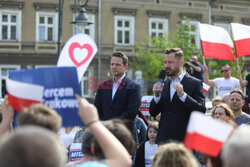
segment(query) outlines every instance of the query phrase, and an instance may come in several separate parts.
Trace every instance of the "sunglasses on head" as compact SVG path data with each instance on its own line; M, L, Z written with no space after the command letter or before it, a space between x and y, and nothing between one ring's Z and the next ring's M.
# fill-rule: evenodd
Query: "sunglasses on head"
M223 72L221 73L226 72L230 71L230 69L225 69L220 71Z

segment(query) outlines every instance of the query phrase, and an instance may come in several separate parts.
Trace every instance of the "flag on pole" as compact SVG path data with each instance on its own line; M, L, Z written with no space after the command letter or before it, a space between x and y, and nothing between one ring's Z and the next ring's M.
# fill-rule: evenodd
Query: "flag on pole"
M219 154L223 144L229 136L233 129L232 125L226 123L221 121L216 120L210 117L208 117L203 114L199 112L194 112L191 113L191 114L189 122L187 129L186 135L184 140L184 144L186 148L196 150L207 155L216 157Z
M236 57L240 57L250 55L250 26L245 25L237 23L231 23L232 32L235 46L236 53Z
M206 24L199 24L200 36L202 49L203 55L204 57L208 57L218 59L235 61L235 58L233 54L233 43L229 34L224 28L210 25Z
M25 83L7 79L6 82L6 86L7 90L8 98L10 104L14 109L18 111L22 111L24 109L22 108L28 107L33 104L37 103L41 103L42 101L44 87L39 85Z
M210 86L203 82L203 90L205 94L206 94L210 87Z

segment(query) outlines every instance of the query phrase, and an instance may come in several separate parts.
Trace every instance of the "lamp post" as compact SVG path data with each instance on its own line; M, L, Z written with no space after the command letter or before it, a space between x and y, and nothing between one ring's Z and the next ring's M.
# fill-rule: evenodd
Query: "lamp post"
M81 7L78 15L79 16L75 16L75 20L71 22L71 24L75 24L83 28L88 25L92 24L94 23L90 22L86 13L86 11L84 7L86 7L89 0L85 0L87 1L82 5L79 6ZM62 28L62 24L63 8L64 0L59 0L59 11L58 28L58 34L57 51L57 57L59 58L61 50L61 42Z
M211 11L212 5L216 4L219 0L210 0L209 3L209 24L211 24Z
M101 30L101 4L102 6L101 0L98 0L98 83L101 78L101 37L102 39Z

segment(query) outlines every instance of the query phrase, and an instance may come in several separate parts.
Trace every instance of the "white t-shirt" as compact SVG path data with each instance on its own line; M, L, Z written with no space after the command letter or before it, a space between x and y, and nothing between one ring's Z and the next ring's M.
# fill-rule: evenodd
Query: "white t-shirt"
M225 94L228 93L230 93L233 89L237 88L241 88L239 81L239 80L233 77L230 77L230 79L226 79L223 77L224 78L219 78L213 79L213 81L216 86L218 90L218 96L221 97Z
M63 143L64 149L65 152L68 153L68 149L67 151L68 146L72 144L76 133L79 129L78 127L74 127L71 131L71 132L67 134L65 133L65 129L63 126L59 131L58 133L61 141Z
M150 141L146 141L145 144L145 167L151 167L152 161L152 159L158 147L158 146L157 144L153 144L153 145L148 142Z

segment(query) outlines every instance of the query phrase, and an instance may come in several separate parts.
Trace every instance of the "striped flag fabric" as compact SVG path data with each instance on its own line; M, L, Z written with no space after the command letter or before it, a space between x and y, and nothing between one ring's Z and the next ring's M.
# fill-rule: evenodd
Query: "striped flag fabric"
M208 117L201 113L196 111L195 111L191 113L191 114L187 129L186 134L184 141L184 143L185 147L191 150L197 150L197 151L207 155L215 157L219 154L224 142L225 142L231 133L233 129L232 125L226 123L221 121L216 120L210 117Z
M206 24L201 24L200 22L199 26L201 43L203 55L204 57L208 57L218 59L226 60L235 61L235 58L233 54L233 43L229 34L224 28Z
M203 82L203 88L204 94L206 94L210 87L210 86Z
M31 84L15 81L10 79L6 79L6 86L8 97L9 102L12 107L16 110L18 111L22 111L24 108L28 107L33 104L37 103L41 103L42 101L44 87L39 85Z
M236 57L241 57L250 55L250 26L245 25L237 23L231 23L232 32L235 46L236 53Z

